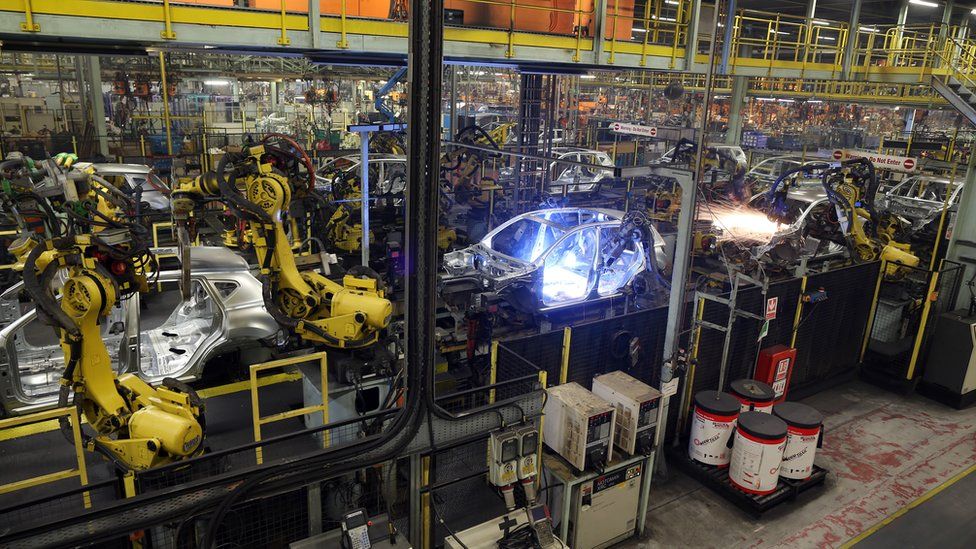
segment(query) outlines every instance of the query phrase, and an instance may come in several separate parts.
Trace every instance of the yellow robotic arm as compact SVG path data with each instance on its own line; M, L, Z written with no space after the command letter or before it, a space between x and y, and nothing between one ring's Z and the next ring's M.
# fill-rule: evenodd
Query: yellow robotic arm
M360 348L370 346L378 340L379 332L388 326L392 315L392 305L375 279L347 275L338 283L316 272L299 270L285 228L283 217L291 202L294 189L288 178L274 165L275 157L263 144L239 153L229 153L223 157L215 174L206 174L197 180L174 189L174 214L184 215L198 201L221 198L247 221L252 242L264 282L265 304L272 316L283 326L293 331L304 340L337 348Z
M74 400L97 435L85 438L86 448L104 453L122 468L140 470L193 456L202 451L203 431L201 402L189 388L175 380L165 379L162 387L154 388L133 374L116 375L101 334L101 324L122 293L146 289L145 277L134 269L133 263L117 256L118 249L93 235L75 235L46 241L33 247L27 258L24 274L25 285L37 304L41 316L56 328L65 357L65 370L62 378L59 405L67 406L70 393L74 392ZM66 272L59 305L51 288L54 275L61 270Z

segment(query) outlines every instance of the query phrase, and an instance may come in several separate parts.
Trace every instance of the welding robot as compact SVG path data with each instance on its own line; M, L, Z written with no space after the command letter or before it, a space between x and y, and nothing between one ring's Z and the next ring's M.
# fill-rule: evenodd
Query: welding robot
M915 267L920 263L919 257L912 253L910 245L897 241L901 234L901 224L895 216L878 212L875 207L875 200L879 186L874 165L868 158L852 158L824 171L821 181L831 203L835 206L840 226L846 237L854 260L858 262L882 259L887 265L885 276L896 277L905 270L902 266Z
M378 341L380 332L390 324L393 306L385 296L378 277L367 269L351 270L339 283L313 271L300 271L285 229L284 217L293 198L313 192L314 172L302 148L287 136L272 134L265 137L261 144L247 148L242 152L225 154L214 173L208 173L174 188L171 197L174 220L182 231L190 217L207 202L221 200L247 222L259 266L266 309L279 324L305 341L338 349L357 349L369 347Z
M40 320L55 328L66 360L57 405L68 406L70 397L97 435L81 434L85 448L106 455L121 470L141 470L192 457L202 452L204 435L203 404L192 389L175 379L167 378L160 387L153 387L132 373L117 376L101 334L101 324L114 306L135 292L148 292L146 272L159 272L148 246L148 231L138 221L140 205L91 172L64 172L72 157L59 157L57 167L47 162L48 175L41 186L47 192L60 184L63 193L51 201L63 207L64 232L58 222L50 224L57 228L52 236L30 235L18 242L17 253L24 262L24 286L35 302ZM67 418L60 418L60 428L70 442L75 439ZM60 303L55 292L60 287Z

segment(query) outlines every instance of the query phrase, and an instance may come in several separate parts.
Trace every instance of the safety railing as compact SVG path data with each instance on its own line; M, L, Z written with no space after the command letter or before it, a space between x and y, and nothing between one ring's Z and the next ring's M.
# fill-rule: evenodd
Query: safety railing
M667 56L669 60L668 68L673 69L678 58L683 57L688 41L688 29L691 12L690 3L686 0L668 2L664 0L647 0L644 4L642 12L637 11L634 0L606 0L607 6L604 37L608 42L608 63L615 64L617 51L640 55L639 66L645 66L648 58L652 53L656 56ZM629 47L621 47L624 43Z
M6 494L66 479L77 478L82 486L88 485L88 474L86 465L78 409L74 407L63 407L23 416L0 420L0 433L52 420L60 421L64 419L69 420L76 463L74 467L40 475L0 485L0 495ZM84 490L80 495L85 508L89 508L91 504L90 493Z
M252 418L254 438L255 442L261 442L263 425L303 416L307 414L321 413L323 424L329 424L327 353L321 352L312 354L293 357L256 364L250 366L250 391L252 406ZM258 376L260 372L294 367L300 364L308 364L316 362L319 370L321 393L321 404L308 405L297 409L278 412L267 416L261 416L259 400L259 387ZM263 451L262 447L255 447L257 464L263 463ZM322 439L323 447L329 447L329 436L325 434Z
M808 65L827 65L837 70L841 67L844 48L848 38L848 27L846 23L792 16L752 10L740 10L736 13L732 39L732 67L741 64L754 65L747 60L759 60L771 70L775 68L804 68Z
M956 79L970 90L976 89L976 45L957 40L953 38L949 38L946 43L946 47L939 51L938 55L949 76Z

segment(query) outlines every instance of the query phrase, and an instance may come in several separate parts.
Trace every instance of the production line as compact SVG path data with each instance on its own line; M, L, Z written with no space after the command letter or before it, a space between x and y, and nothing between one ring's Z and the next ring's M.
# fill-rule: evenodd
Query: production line
M969 8L937 1L767 3L689 0L545 5L527 0L340 2L181 1L151 6L125 0L87 0L62 8L38 2L0 8L17 25L0 25L0 466L0 547L187 547L603 549L653 546L869 547L895 535L905 545L970 546L968 497L949 487L975 470L971 328L976 325L976 226L973 216L976 69Z

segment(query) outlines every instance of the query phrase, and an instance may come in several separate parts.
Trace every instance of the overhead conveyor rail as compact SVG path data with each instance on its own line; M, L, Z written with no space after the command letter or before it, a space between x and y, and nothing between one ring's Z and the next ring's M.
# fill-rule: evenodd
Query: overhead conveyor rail
M78 51L143 53L146 46L236 48L300 52L322 61L353 60L390 63L402 58L407 46L407 23L392 1L361 2L302 0L257 0L252 8L234 6L232 0L191 0L144 2L119 0L0 0L0 33L5 49L39 49L78 46ZM698 21L701 1L648 2L635 13L633 0L570 3L573 8L540 6L525 0L471 0L447 3L462 19L450 20L444 31L446 59L465 62L500 61L528 66L644 68L704 73L708 61L699 44L709 35L711 21ZM784 78L865 80L892 83L927 83L931 76L947 76L953 71L940 60L956 56L956 51L976 52L975 40L959 38L958 28L939 25L861 26L852 31L848 23L737 9L728 65L731 74ZM112 27L112 38L104 38L103 28ZM849 56L851 65L845 75L844 59Z

